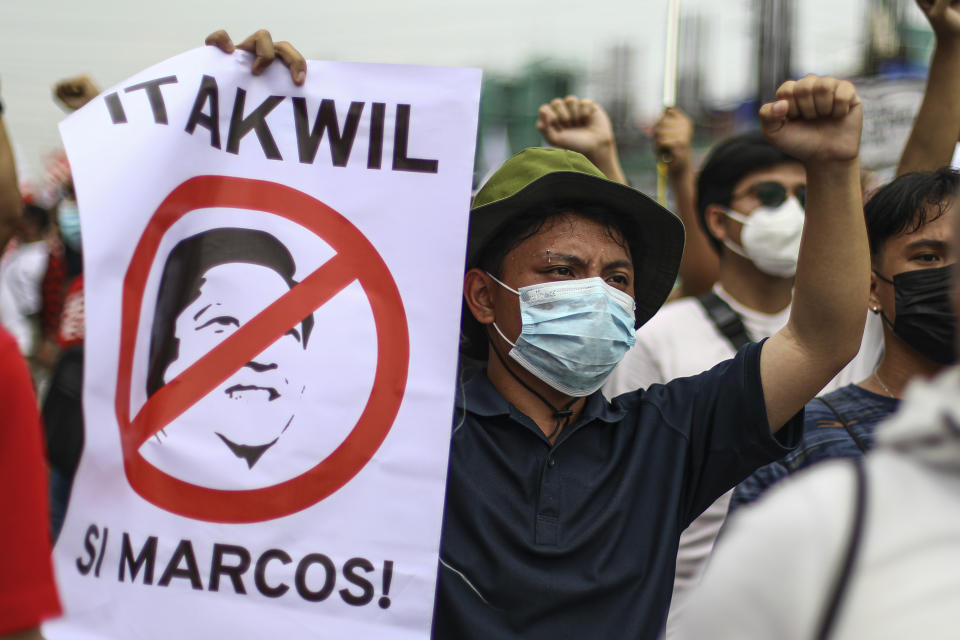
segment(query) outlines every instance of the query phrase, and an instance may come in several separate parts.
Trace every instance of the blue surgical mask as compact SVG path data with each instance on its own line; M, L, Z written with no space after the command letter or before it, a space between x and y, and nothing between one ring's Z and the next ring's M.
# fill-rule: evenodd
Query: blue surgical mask
M612 371L636 341L635 330L634 300L627 294L609 285L598 277L545 283L513 289L491 275L496 282L519 296L522 328L516 342L511 342L494 322L493 327L512 347L509 355L525 369L553 388L569 396L578 397L589 395L601 387Z
M61 200L58 209L57 218L62 239L67 246L77 252L81 252L81 232L79 214L77 204L74 200Z

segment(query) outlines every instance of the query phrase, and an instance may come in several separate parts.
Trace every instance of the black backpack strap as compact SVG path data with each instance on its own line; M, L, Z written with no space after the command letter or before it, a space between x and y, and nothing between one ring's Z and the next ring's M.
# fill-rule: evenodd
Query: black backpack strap
M837 619L844 596L848 588L856 558L862 541L867 497L867 481L863 457L851 458L855 471L855 491L853 524L840 570L823 614L816 637L819 640L825 640L829 637Z
M841 423L848 434L862 453L867 453L868 449L866 445L860 437L854 431L848 422L832 404L823 397L817 397L816 399L823 403L837 418Z
M736 352L744 345L751 341L747 334L741 318L738 313L734 310L714 292L710 292L699 297L698 300L717 329L730 343Z

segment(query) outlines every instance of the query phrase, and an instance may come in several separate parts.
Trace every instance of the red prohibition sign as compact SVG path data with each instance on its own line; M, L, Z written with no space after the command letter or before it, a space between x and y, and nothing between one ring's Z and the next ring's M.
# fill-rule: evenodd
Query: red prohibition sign
M141 497L165 510L193 519L229 523L248 523L278 518L305 509L337 491L364 467L382 443L396 418L405 389L409 357L408 332L402 299L391 274L378 252L354 225L330 207L300 191L271 182L222 176L198 176L186 181L171 192L154 213L140 239L124 279L120 352L115 402L127 480ZM342 443L331 454L305 473L276 485L256 489L236 490L214 489L190 484L157 469L139 454L140 446L304 318L354 281L359 281L371 306L376 327L378 355L372 390L360 418ZM215 207L237 208L267 212L290 220L320 236L337 254L150 397L135 417L130 415L130 395L134 352L146 283L161 240L174 223L192 210Z

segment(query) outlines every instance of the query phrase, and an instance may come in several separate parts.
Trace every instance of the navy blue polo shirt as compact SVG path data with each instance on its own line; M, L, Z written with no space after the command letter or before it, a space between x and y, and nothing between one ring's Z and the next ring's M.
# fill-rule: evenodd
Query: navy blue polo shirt
M509 404L481 372L458 389L444 516L433 637L442 640L656 638L663 624L671 595L679 533L707 506L758 467L784 455L801 437L803 419L802 411L774 437L769 432L760 379L760 343L745 345L735 357L701 374L625 394L608 403L599 391L588 397L578 421L564 429L553 446L532 420Z

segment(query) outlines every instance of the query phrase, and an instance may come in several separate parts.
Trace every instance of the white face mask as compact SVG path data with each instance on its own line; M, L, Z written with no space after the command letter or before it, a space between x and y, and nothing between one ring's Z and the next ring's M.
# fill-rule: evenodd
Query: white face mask
M749 217L728 209L724 213L732 219L742 223L741 240L742 248L725 238L723 242L731 251L751 261L761 271L770 275L780 277L791 277L795 275L804 221L804 210L797 198L791 196L777 207L760 207L754 210Z

